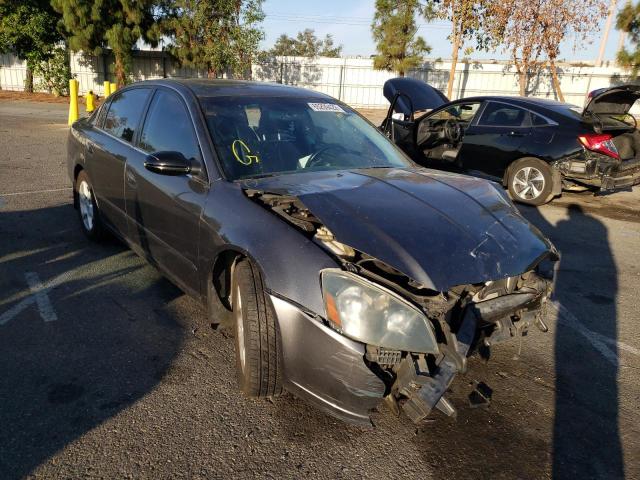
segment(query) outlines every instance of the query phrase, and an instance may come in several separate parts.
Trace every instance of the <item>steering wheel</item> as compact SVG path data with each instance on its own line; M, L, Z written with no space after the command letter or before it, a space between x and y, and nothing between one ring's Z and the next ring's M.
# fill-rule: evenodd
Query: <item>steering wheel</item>
M334 150L339 153L344 153L349 151L346 148L340 145L335 144L331 144L317 150L316 152L312 153L307 161L305 168L309 168L312 167L317 166L322 163L320 160L323 155L329 151Z
M444 125L443 130L444 137L452 144L458 143L462 137L462 128L460 124L455 119L447 119Z

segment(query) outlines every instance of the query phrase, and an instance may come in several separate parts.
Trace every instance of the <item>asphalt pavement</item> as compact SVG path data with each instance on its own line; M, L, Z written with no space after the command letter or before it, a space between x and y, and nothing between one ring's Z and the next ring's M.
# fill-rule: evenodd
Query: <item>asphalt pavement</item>
M65 168L66 110L64 105L3 100L0 104L0 478L405 478L436 479L487 478L640 478L640 189L597 198L590 193L567 193L540 209L523 207L522 213L551 238L562 254L554 301L549 312L549 333L533 330L523 341L494 347L489 363L472 358L469 373L456 379L450 395L459 412L456 420L435 412L427 423L418 427L381 406L373 416L373 429L350 426L321 413L290 394L271 400L245 399L236 389L233 339L231 334L208 329L205 310L116 240L92 244L81 233ZM487 408L470 408L467 396L481 380L493 389L492 402Z

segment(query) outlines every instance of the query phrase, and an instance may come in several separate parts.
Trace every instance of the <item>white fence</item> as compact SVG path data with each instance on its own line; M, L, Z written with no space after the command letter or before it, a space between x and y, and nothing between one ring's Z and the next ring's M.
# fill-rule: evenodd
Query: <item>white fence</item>
M326 93L356 107L382 108L389 105L382 94L382 86L387 79L394 77L394 73L374 70L370 59L350 58L324 58L281 57L269 63L252 65L252 79L296 85ZM480 95L519 95L518 80L515 71L503 62L459 62L456 72L453 98L459 98ZM615 67L576 66L567 64L558 64L558 70L561 87L567 102L582 105L586 94L593 89L627 82L625 72ZM132 73L133 79L206 77L206 71L179 67L166 53L158 51L139 51L134 53ZM74 53L71 57L71 72L79 81L81 95L90 90L99 95L103 94L104 79L115 80L111 71L113 60L112 55L90 56ZM0 88L7 90L23 90L26 73L25 63L10 55L0 55ZM450 63L437 61L425 63L420 69L410 72L409 76L419 78L445 92L448 80ZM530 80L528 94L534 96L548 98L556 98L548 72L544 72Z

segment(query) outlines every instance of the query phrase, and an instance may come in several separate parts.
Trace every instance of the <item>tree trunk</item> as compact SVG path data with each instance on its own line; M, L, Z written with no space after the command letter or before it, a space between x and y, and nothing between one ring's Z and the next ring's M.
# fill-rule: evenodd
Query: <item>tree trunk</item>
M114 71L118 88L120 88L124 86L126 82L126 75L124 58L123 53L118 51L114 51L115 59L115 71Z
M451 101L453 90L453 86L457 64L460 46L460 35L456 34L455 33L453 41L452 60L449 75L447 89L447 96Z
M24 91L29 93L33 93L33 73L32 69L29 64L30 63L27 63L26 74L24 85Z
M549 59L549 65L552 77L552 81L558 100L562 102L566 102L565 101L563 94L561 90L559 79L558 79L556 67L554 59Z
M519 92L520 96L526 96L527 76L527 71L524 67L520 67L518 70L519 86Z

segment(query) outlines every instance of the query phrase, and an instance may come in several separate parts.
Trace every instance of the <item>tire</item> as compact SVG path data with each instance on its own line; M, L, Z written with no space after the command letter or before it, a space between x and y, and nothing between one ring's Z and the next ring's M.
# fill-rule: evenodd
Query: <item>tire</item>
M536 158L523 158L515 162L510 166L507 184L509 192L513 200L522 203L538 206L542 205L550 201L553 195L553 176L551 168L547 163Z
M236 264L232 282L232 309L235 322L236 354L236 369L239 388L249 397L273 397L282 393L282 352L279 328L270 300L264 291L261 275L248 259L242 259Z
M74 193L77 197L77 204L81 228L86 236L93 241L98 241L104 238L105 232L96 201L92 185L87 174L83 170L77 175Z

